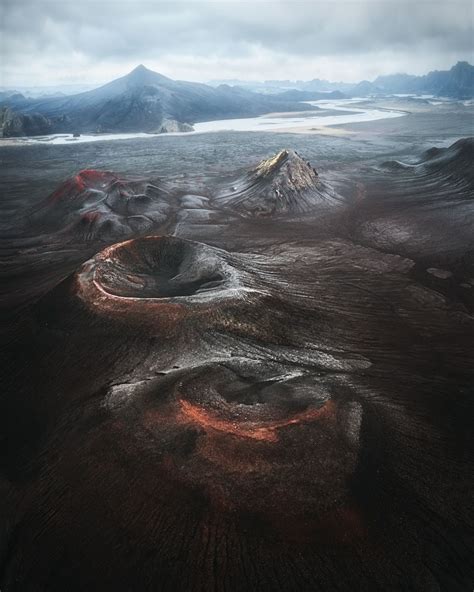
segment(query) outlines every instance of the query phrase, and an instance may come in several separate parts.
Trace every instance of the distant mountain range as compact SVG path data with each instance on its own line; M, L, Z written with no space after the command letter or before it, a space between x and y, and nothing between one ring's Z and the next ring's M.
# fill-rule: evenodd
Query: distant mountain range
M373 81L363 81L357 84L333 83L316 79L308 82L269 81L251 86L246 82L232 81L236 85L222 84L215 86L192 82L176 81L148 69L141 65L127 75L95 89L72 95L48 96L32 98L13 90L0 91L0 136L10 137L56 133L95 133L142 132L159 133L191 130L195 122L230 118L251 117L275 111L284 112L310 110L311 106L301 102L325 98L336 99L345 97L412 93L430 94L458 99L474 98L474 67L466 62L459 62L448 71L433 71L424 76L401 74L380 76Z
M404 74L398 74L386 76L380 76L372 82L364 81L355 87L352 92L355 92L363 86L366 93L377 94L399 94L404 93L431 94L436 96L460 99L468 99L474 97L474 67L467 62L459 62L448 71L433 71L423 76L416 76Z
M373 82L365 80L358 83L330 82L326 80L316 79L307 81L273 80L262 82L251 82L236 80L215 80L210 83L215 85L225 83L243 87L257 92L272 94L292 91L328 93L333 92L340 92L348 96L364 96L376 94L429 94L458 99L468 99L474 97L474 67L467 62L459 62L448 71L434 71L422 76L403 74L396 74L377 77Z
M108 132L159 132L190 131L194 122L237 117L251 117L274 111L299 111L312 108L308 105L300 105L293 99L287 100L283 97L262 95L241 88L224 85L215 88L200 83L176 81L150 70L141 65L127 75L96 89L70 96L29 99L16 92L0 99L0 123L5 137L65 132L87 133Z

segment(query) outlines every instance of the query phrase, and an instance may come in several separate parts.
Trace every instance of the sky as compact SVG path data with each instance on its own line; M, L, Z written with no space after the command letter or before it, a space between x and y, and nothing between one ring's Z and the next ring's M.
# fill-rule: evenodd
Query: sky
M176 79L206 82L213 79L267 80L272 79L308 80L314 78L352 82L398 72L422 74L435 69L448 69L460 59L474 63L474 2L470 0L339 0L302 2L287 0L253 0L249 2L220 0L216 2L188 1L159 2L150 0L0 0L0 86L8 87L103 83L125 74L139 64Z

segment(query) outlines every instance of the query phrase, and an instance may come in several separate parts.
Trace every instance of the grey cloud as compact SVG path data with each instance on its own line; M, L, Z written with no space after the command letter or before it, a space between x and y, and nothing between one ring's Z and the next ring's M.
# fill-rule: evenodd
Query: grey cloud
M16 71L25 73L37 62L42 71L54 73L58 58L65 64L70 55L72 68L97 63L118 65L122 62L146 62L192 56L196 62L216 59L225 70L225 61L235 64L250 61L257 51L264 52L273 73L282 56L295 60L334 59L365 59L372 53L376 61L378 54L407 56L406 70L410 70L410 54L431 65L439 56L440 63L448 55L473 59L473 4L469 1L392 1L378 0L315 2L262 1L244 2L164 2L126 1L8 0L3 3L1 24L2 44L0 48L7 77ZM222 77L226 72L216 72L216 76Z

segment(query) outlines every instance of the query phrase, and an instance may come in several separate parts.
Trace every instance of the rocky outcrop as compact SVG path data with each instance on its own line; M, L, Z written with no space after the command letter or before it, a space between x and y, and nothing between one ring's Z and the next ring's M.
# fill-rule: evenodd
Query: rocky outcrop
M161 125L158 129L158 133L170 133L187 132L191 132L195 130L190 124L184 123L174 120L169 119L165 119Z
M67 115L61 115L53 117L47 117L38 112L27 114L15 110L7 106L0 109L0 137L19 137L45 135L47 134L65 132L70 129L71 121Z
M286 149L263 161L253 169L222 189L217 196L217 203L238 211L245 216L256 216L260 217L291 213L295 214L307 212L319 206L329 206L334 205L339 201L336 192L327 184L320 179L318 174L311 164L300 157L296 151Z
M53 124L49 119L39 113L35 113L28 115L16 112L8 107L3 107L0 112L1 137L17 137L39 135L51 133L53 129Z

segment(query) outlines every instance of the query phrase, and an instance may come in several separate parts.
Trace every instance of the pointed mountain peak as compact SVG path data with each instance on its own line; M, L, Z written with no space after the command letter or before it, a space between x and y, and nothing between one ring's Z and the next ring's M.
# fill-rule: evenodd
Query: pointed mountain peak
M256 169L256 172L263 176L270 174L270 173L279 169L281 164L286 161L289 155L289 151L285 149L279 152L275 155L271 157L260 162Z
M128 74L124 77L127 81L132 82L139 85L146 84L150 84L157 83L160 81L170 80L170 79L161 74L153 71L147 68L142 64L141 64L136 67Z
M251 216L264 217L288 213L299 214L312 210L317 207L324 207L336 205L341 201L331 186L320 180L318 174L314 168L294 150L284 149L273 156L262 161L255 167L233 181L232 185L226 185L218 195L218 199L227 207L238 211L244 216Z
M311 184L317 181L317 173L310 163L301 158L296 151L285 149L279 152L274 156L262 161L253 172L259 177L267 177L273 174L282 174L305 182L305 184Z

